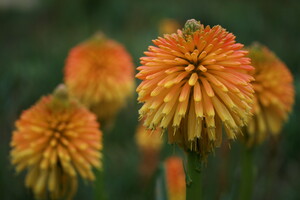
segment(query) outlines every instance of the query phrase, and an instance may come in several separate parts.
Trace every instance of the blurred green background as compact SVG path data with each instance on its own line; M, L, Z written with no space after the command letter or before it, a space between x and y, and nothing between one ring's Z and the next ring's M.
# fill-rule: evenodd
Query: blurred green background
M194 18L207 25L221 25L237 36L237 41L248 45L255 41L265 44L285 62L293 73L295 79L296 95L300 89L299 69L300 41L299 33L300 29L300 2L296 0L254 0L250 1L236 0L219 1L213 0L206 1L196 0L191 1L173 0L160 1L156 0L101 1L93 0L42 0L0 0L0 121L0 200L16 200L33 199L31 192L24 187L24 174L17 176L9 161L9 144L15 121L23 110L28 108L42 96L51 93L55 86L62 82L64 62L69 50L74 46L92 35L99 30L103 31L107 36L124 44L133 57L136 66L139 66L139 58L151 43L158 35L158 28L160 21L166 18L176 19L182 26L187 19ZM293 200L300 199L300 156L299 152L300 136L298 129L300 116L297 94L294 110L285 126L277 147L270 142L266 143L257 149L255 160L256 174L253 199L261 200L268 199L278 199ZM137 111L139 106L133 98L120 113L113 129L104 135L105 148L104 163L105 170L104 179L105 189L108 199L114 200L123 199L154 199L151 184L144 188L140 187L138 175L138 165L140 157L134 138L138 116ZM240 181L240 147L239 143L233 143L230 152L216 151L215 155L211 155L203 177L205 199L238 199L237 191ZM94 199L94 192L95 186L91 184L81 183L75 199ZM171 154L178 153L172 146L166 146L161 156L161 160ZM227 186L222 189L220 185L220 170L225 170ZM224 164L227 159L228 166Z

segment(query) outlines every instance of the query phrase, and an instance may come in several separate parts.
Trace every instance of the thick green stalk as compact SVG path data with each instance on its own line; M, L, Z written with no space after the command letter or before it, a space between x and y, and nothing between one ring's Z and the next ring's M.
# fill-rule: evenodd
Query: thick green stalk
M198 154L194 152L189 152L191 151L187 152L187 158L186 177L186 200L201 200L202 198L202 194L201 175L201 162Z
M96 177L95 184L94 192L95 190L95 200L107 200L106 194L104 188L104 175L103 171L97 170L95 173Z
M242 174L241 179L240 194L240 198L238 199L246 200L250 200L252 199L253 185L253 177L254 173L253 168L253 149L245 147L244 148L242 158Z
M102 150L102 156L101 160L102 164L102 168L99 170L100 169L95 170L95 175L96 179L94 183L94 194L95 200L108 200L108 195L105 188L105 176L106 164L105 164L107 152L106 154L105 142ZM105 133L102 137L102 141L109 141L109 137L108 139L107 137L111 131L109 127L107 126L102 128L103 133ZM99 121L98 119L98 123L101 124L103 124Z

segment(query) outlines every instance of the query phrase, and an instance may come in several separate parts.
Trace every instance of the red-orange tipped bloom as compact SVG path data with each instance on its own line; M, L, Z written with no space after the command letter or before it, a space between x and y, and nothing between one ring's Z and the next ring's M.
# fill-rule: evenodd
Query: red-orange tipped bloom
M243 45L235 42L235 36L220 26L209 27L205 27L201 24L190 19L186 24L183 31L179 30L173 34L167 34L153 41L155 46L149 46L149 51L145 52L146 57L141 58L141 66L137 68L140 72L135 76L143 81L137 88L138 95L138 101L144 103L141 109L139 110L140 116L145 118L144 126L150 129L155 129L158 127L164 129L168 128L169 143L177 143L186 150L195 151L203 155L207 154L216 146L220 144L222 139L222 123L229 139L234 139L242 126L246 124L250 113L253 93L253 89L250 82L254 78L246 73L254 68L250 64L250 59L246 57L247 51L241 49Z
M70 52L65 64L65 82L69 89L71 95L75 96L77 98L85 105L89 107L92 111L96 113L100 121L107 120L113 118L117 111L124 106L127 98L132 95L134 88L134 77L133 72L134 70L131 56L129 54L122 45L113 40L107 39L102 34L97 34L97 35L73 48Z
M165 161L166 177L166 181L168 193L168 199L171 200L185 200L186 194L186 188L185 175L181 158L177 157L174 156L169 158Z
M287 118L292 108L294 101L294 94L293 77L286 65L272 52L267 47L257 44L255 44L248 48L249 52L249 56L252 60L252 64L255 69L252 74L256 80L253 83L253 87L255 91L255 95L253 109L253 116L250 121L247 129L246 138L248 145L251 146L257 143L262 143L270 132L274 136L278 135L282 127L283 123Z
M33 106L29 109L23 112L20 118L16 123L16 129L13 133L12 142L11 158L12 162L16 167L16 171L20 172L27 169L26 181L25 182L26 186L32 189L37 199L45 198L48 192L51 199L57 199L64 198L71 199L77 189L77 176L79 174L83 178L91 181L95 178L92 171L92 167L101 168L101 163L100 161L101 153L98 151L102 149L102 133L98 130L99 126L96 120L96 116L89 111L74 100L69 100L65 94L58 91L54 96L50 95L42 98Z

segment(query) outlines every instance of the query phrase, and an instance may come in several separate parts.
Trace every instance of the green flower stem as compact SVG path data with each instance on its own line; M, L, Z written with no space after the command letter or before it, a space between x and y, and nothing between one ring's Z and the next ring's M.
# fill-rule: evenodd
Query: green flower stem
M95 200L107 200L106 194L104 188L104 173L102 169L102 171L98 170L97 170L95 174L96 176L94 192L95 192Z
M196 200L194 199L201 200L202 198L202 194L201 175L201 162L198 154L194 152L189 151L188 153L187 151L187 159L186 178L186 200Z
M238 199L246 200L250 200L252 199L253 185L253 179L254 174L253 167L253 149L251 148L244 147L242 158L242 174L241 179L240 194L240 198Z
M99 169L95 170L95 177L96 179L94 183L94 194L95 200L107 200L109 199L109 195L106 189L105 181L106 167L106 154L107 156L106 142L104 142L102 150L101 149L102 155L101 159L102 165L101 169ZM102 141L109 141L110 138L108 138L112 130L112 124L107 124L103 125L103 122L102 122L98 120L98 123L102 125L102 133L104 133L102 136ZM111 123L112 121L108 122L106 123Z

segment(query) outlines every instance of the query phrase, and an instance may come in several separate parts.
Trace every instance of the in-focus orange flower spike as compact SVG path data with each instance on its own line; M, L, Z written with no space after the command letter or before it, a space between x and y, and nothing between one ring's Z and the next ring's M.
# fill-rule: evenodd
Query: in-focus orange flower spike
M65 82L69 89L70 94L78 99L95 113L100 121L109 121L113 119L115 115L126 103L126 99L132 95L135 87L134 78L134 69L131 56L129 54L122 45L113 40L107 39L104 35L99 33L90 39L76 46L70 51L66 61L65 70Z
M61 86L55 90L54 95L50 95L42 98L33 106L29 109L23 112L20 118L16 123L16 129L13 133L11 144L11 158L12 164L16 166L16 171L20 172L26 169L28 171L25 183L27 187L32 189L37 199L44 199L49 195L50 199L72 199L77 190L77 178L78 174L86 180L93 181L95 177L92 171L92 167L101 169L102 164L100 160L102 155L100 151L102 148L102 134L99 130L99 125L94 114L89 111L75 100L68 97L65 86Z
M283 122L286 121L294 103L294 98L295 94L292 75L286 65L272 52L266 47L256 43L249 47L249 56L252 60L252 64L255 69L251 74L256 80L252 83L255 91L253 110L253 116L250 121L246 133L246 140L249 147L259 143L263 142L269 134L276 136L278 135L282 128Z
M251 114L251 106L253 99L253 89L250 81L254 80L252 76L247 74L247 72L253 70L250 59L246 56L248 52L242 49L243 45L235 42L235 36L227 31L219 25L213 27L205 26L194 20L188 20L183 30L178 30L177 33L167 34L153 41L154 46L149 46L148 51L145 52L145 57L140 58L142 66L138 66L139 73L135 76L143 81L137 88L138 96L138 101L144 104L139 111L141 119L145 117L144 126L150 129L155 129L159 127L163 130L168 128L168 137L170 143L177 143L186 150L194 151L203 155L205 155L213 150L215 146L220 145L222 140L222 123L229 139L235 139L242 126L246 124L248 119Z
M184 171L182 161L183 160L179 157L174 156L169 158L165 161L164 167L165 165L166 180L166 184L168 192L168 199L171 200L185 200L186 194L185 174Z

